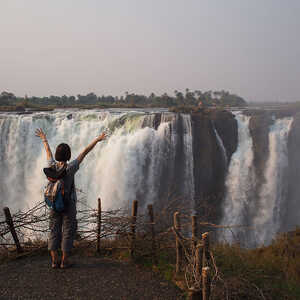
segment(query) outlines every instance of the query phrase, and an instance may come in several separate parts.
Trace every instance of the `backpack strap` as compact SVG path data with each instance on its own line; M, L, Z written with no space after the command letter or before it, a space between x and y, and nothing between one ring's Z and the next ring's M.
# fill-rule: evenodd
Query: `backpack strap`
M63 178L66 174L66 172L67 164L66 164L58 171L52 167L42 169L47 177L53 179L57 180Z
M73 180L69 191L65 192L64 190L64 198L65 206L68 207L68 206L71 201L71 197L73 190L75 186L74 183L74 178Z

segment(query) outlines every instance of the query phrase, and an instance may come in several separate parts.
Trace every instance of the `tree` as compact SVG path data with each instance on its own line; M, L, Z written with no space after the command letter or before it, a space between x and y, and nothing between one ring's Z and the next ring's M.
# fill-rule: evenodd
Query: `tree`
M156 97L155 93L152 92L149 97L150 100L154 100Z
M16 100L16 96L12 93L4 91L0 94L0 105L8 105L15 104L12 102Z
M186 93L186 97L185 95L186 100L186 104L193 105L195 105L196 104L195 93L188 90Z
M185 103L184 98L184 97L183 93L176 90L174 91L176 98L176 99L179 105L181 105Z
M196 105L195 93L190 91L189 88L186 88L185 91L185 97L184 97L185 99L184 104L195 105Z

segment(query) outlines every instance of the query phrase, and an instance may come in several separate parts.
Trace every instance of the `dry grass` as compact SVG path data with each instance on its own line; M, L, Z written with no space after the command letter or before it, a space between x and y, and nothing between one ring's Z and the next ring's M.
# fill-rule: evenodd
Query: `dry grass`
M295 232L289 235L282 235L275 239L270 246L256 249L243 249L236 245L231 246L227 245L216 245L213 250L215 254L217 264L221 274L222 279L216 285L213 299L300 299L300 231L296 230Z

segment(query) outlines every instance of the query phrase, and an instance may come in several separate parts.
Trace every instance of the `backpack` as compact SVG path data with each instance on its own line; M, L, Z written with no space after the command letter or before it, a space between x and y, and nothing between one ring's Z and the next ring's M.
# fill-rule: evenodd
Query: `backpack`
M44 199L48 207L54 211L59 213L63 212L66 206L65 199L65 193L63 177L66 175L66 166L67 168L66 164L64 167L59 170L56 170L56 166L55 166L48 168L44 168L43 170L48 179L48 183L44 191Z

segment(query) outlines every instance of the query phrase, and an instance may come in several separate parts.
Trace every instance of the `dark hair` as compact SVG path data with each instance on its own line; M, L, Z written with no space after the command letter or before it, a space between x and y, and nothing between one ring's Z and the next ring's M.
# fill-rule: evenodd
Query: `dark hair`
M71 156L71 150L68 144L62 143L57 146L55 154L55 160L61 162L65 162L69 160L70 160Z

